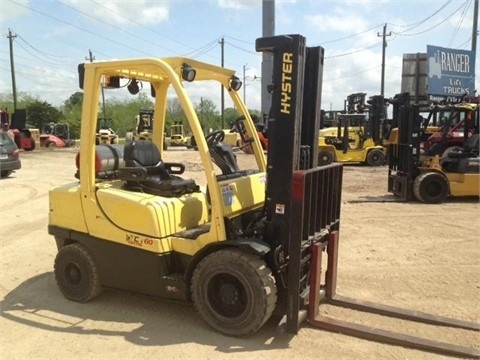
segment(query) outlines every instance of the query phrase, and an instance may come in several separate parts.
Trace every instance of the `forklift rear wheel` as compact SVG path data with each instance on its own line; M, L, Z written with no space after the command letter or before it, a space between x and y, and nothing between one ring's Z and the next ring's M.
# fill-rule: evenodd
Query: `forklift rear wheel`
M334 159L334 158L333 154L329 151L323 150L324 151L320 151L318 155L318 164L319 166L326 165L333 163Z
M60 249L55 259L54 268L55 279L59 288L65 297L70 300L83 303L91 300L100 294L101 290L101 286L97 267L93 258L87 250L82 245L75 243L66 246Z
M197 311L209 325L221 333L230 336L248 336L256 332L270 317L276 305L277 296L275 283L271 271L263 260L256 256L237 249L228 248L220 250L205 257L198 265L193 273L191 290L193 303Z
M420 201L425 203L434 204L441 203L447 198L449 190L447 181L444 176L438 173L434 172L427 172L421 174L415 178L414 183L413 191L416 198Z
M375 149L370 151L367 155L366 163L370 166L380 166L384 164L385 162L385 157L384 153L380 150L379 149Z

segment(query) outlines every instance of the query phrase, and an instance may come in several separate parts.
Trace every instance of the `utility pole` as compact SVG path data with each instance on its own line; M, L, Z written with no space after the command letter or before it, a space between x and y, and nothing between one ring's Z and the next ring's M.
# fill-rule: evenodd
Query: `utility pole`
M105 122L106 120L106 112L105 105L104 88L102 83L101 87L102 101L102 106L103 118ZM93 62L94 59L95 61L95 57L93 55L91 50L89 48L89 57L85 57L85 60L90 60L88 61Z
M9 40L10 57L11 71L12 85L13 97L14 113L16 113L17 109L17 104L16 87L15 72L14 67L13 46L13 39L17 37L16 33L15 36L9 28L9 33L7 37Z
M224 87L222 83L221 88L221 120L222 130L224 127ZM221 45L221 67L224 67L224 39L223 36L219 42Z
M391 36L391 32L390 31L387 35L386 33L386 29L387 25L386 22L383 27L383 33L382 35L378 33L377 32L377 37L382 36L382 62L381 81L381 95L384 96L384 91L385 71L385 54L387 45L386 36Z
M249 64L245 64L244 66L243 64L243 99L246 106L246 85L247 87L246 80L246 70L248 70L248 68L246 66Z
M474 3L473 23L472 36L472 40L471 49L475 54L476 52L476 48L478 29L478 16L479 4L479 0L475 0Z

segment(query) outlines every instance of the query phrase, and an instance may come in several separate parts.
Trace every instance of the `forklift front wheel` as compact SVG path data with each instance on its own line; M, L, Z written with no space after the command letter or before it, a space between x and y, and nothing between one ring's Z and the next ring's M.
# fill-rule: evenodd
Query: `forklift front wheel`
M256 256L237 249L230 248L217 251L207 256L197 265L192 278L192 299L196 310L208 324L221 333L226 335L239 337L248 336L256 332L270 317L276 305L277 295L275 283L271 271L263 260Z
M59 251L55 259L54 268L55 279L59 288L65 297L70 300L83 303L89 301L98 296L101 291L101 286L97 267L93 258L87 250L81 244L75 243L63 247Z
M334 162L334 158L333 154L329 151L325 150L323 150L318 153L318 164L319 166L328 165Z
M445 177L438 173L434 172L426 172L421 174L415 178L414 183L413 191L416 198L420 201L425 203L434 204L441 203L447 198L449 191L448 183Z

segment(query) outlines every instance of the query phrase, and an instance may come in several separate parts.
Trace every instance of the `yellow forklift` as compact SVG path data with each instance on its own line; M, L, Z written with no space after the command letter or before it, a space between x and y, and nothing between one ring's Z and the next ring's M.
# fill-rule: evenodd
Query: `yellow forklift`
M356 93L348 96L346 102L346 113L336 114L336 127L327 127L319 130L319 139L318 144L319 148L318 159L318 165L326 165L334 162L345 163L361 163L371 166L379 166L385 164L385 149L380 129L384 122L385 112L385 104L382 96L372 96L368 102L372 105L369 106L365 104L365 93ZM365 110L370 107L370 111L366 115Z
M406 201L414 199L426 203L441 203L449 196L455 197L464 196L480 196L479 119L477 107L477 114L464 123L463 146L458 146L444 154L440 151L435 154L422 154L421 145L425 130L423 119L419 114L418 106L409 104L409 95L404 93L396 95L392 101L394 107L393 114L395 127L390 134L388 157L389 168L388 173L388 190L401 200ZM440 141L435 144L442 150L448 138L444 135Z
M267 155L263 152L254 123L239 93L242 83L232 70L181 57L88 62L79 66L80 85L84 89L78 180L55 188L49 192L49 233L54 237L58 250L54 263L54 274L58 287L65 297L75 302L86 302L98 296L103 288L121 289L172 300L190 301L204 321L218 332L230 336L248 336L254 334L273 315L279 319L279 328L295 335L304 320L317 327L384 342L462 356L478 356L478 350L419 339L317 316L320 301L400 317L425 321L426 317L414 312L369 304L340 297L335 292L341 198L342 164L317 167L317 137L324 53L322 47L307 47L305 38L299 34L257 38L256 51L269 52L273 56L272 103L268 117L270 143ZM152 141L136 140L125 145L120 159L99 158L95 146L95 128L101 80L104 76L124 78L151 84L155 91L155 119ZM199 118L183 84L187 82L201 83L212 80L218 82L227 90L242 122L256 161L255 168L240 168L230 145L224 142L224 133L221 129L204 136ZM172 89L179 99L195 138L206 181L206 188L185 177L183 163L162 161L167 98ZM475 329L475 324L428 315L429 322ZM328 270L326 275L320 268L322 251L328 251ZM98 172L109 172L111 176L97 176Z

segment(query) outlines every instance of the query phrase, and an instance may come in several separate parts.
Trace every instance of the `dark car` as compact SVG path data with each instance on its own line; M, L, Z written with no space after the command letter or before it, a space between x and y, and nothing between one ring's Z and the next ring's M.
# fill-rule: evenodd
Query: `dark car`
M13 170L17 170L21 168L21 162L19 156L20 153L18 147L8 133L4 131L0 131L0 177L3 178L7 177L11 174Z

